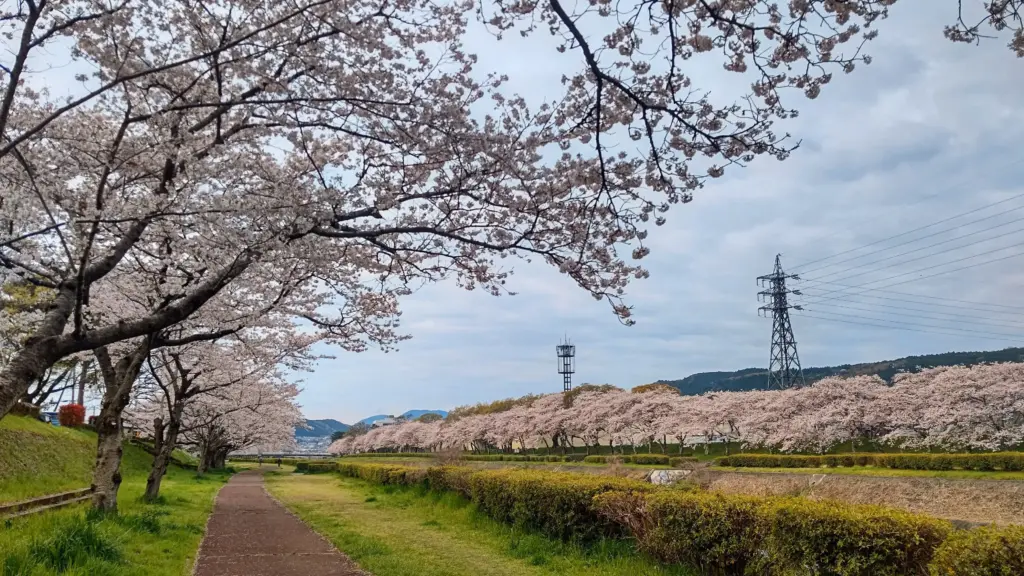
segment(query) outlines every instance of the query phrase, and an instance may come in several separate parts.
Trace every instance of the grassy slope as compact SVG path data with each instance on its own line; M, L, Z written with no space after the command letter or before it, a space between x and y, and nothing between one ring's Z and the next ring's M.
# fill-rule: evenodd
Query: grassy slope
M533 576L548 575L645 576L690 574L682 568L660 566L638 556L624 542L610 542L584 550L500 524L483 516L469 503L453 494L440 495L407 488L373 486L357 480L339 478L334 475L289 475L272 473L267 477L269 490L312 527L375 576Z
M122 468L124 480L119 493L120 518L107 518L94 522L86 522L87 505L80 505L12 520L9 525L0 524L0 573L4 576L34 576L48 574L103 576L177 576L188 574L213 505L214 496L227 479L228 475L210 475L200 478L193 472L172 465L162 484L162 503L142 504L141 498L152 457L139 447L129 445L125 447ZM96 435L88 431L54 427L28 418L9 416L0 421L0 501L9 501L89 486L95 452ZM85 553L81 540L76 545L70 536L76 533L81 537L84 530L116 551L109 560L98 559L96 553ZM61 573L46 556L45 550L67 550L71 566Z
M8 416L0 420L0 502L14 501L69 490L88 487L91 482L91 473L96 451L96 435L90 431L58 427L27 417ZM123 475L145 474L153 458L134 446L126 446L122 466Z

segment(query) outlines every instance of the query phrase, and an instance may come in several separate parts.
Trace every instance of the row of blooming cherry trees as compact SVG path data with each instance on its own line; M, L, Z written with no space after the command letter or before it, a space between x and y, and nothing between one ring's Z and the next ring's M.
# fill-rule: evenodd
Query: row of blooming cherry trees
M841 443L862 440L882 441L909 448L996 450L1024 443L1024 363L1007 363L966 367L940 367L896 376L891 386L876 376L830 377L805 388L777 391L719 392L684 397L662 386L638 393L619 389L584 391L567 400L561 393L532 398L502 412L467 416L452 421L426 424L415 422L377 428L359 436L343 438L331 445L330 452L345 454L372 451L441 450L447 448L499 449L550 447L554 437L581 446L611 445L633 449L647 443L692 443L711 438L782 451L823 452Z
M422 283L451 279L468 289L507 293L508 255L548 263L630 323L630 309L621 300L628 281L648 275L639 262L649 251L644 240L672 205L688 202L705 181L764 156L785 159L795 146L774 124L797 113L783 102L787 91L816 98L836 74L870 61L862 49L895 0L822 0L607 3L396 0L48 0L17 0L4 4L0 26L7 48L0 57L0 283L35 289L32 306L2 305L0 329L17 331L0 354L0 419L62 360L77 358L101 375L94 506L116 509L123 416L141 383L155 380L177 353L186 372L220 351L192 352L184 347L229 339L229 351L268 333L292 332L351 351L400 342L398 300ZM528 35L532 46L547 46L564 80L531 101L512 91L502 70L479 70L468 40L484 41ZM1018 0L1012 0L979 15L985 30L1010 32L1019 51ZM698 60L742 77L731 94L686 75ZM952 41L974 41L982 36L967 16L946 32ZM220 387L206 369L201 387Z

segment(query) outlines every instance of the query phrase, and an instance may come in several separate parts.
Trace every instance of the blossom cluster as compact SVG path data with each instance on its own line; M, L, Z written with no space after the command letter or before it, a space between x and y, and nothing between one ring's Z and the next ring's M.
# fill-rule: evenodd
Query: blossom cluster
M560 393L530 398L503 411L432 423L413 422L376 428L365 434L340 439L328 449L334 453L481 448L513 449L551 446L556 438L578 445L636 446L651 442L689 444L723 440L783 451L825 451L843 442L869 440L916 448L998 450L1024 442L1024 362L970 366L940 367L895 376L891 385L876 376L830 377L799 389L708 393L686 397L657 386L640 393L615 388L587 390L567 398Z

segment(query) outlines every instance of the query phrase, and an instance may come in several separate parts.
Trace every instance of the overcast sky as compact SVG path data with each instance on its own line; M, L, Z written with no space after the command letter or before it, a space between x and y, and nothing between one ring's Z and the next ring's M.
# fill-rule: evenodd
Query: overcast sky
M802 147L785 163L763 158L747 169L709 183L690 204L670 211L667 225L651 233L650 279L632 284L628 300L635 308L637 326L621 327L605 304L595 301L565 277L540 265L518 264L512 282L517 296L496 298L446 285L432 285L405 299L403 325L413 337L396 353L339 354L306 377L300 399L308 417L351 421L376 413L397 414L409 409L432 409L561 389L553 347L567 333L578 347L576 382L609 383L625 387L712 370L767 366L772 322L757 316L757 276L771 271L775 254L781 252L783 265L808 271L805 278L882 287L908 294L1020 306L1023 256L925 279L929 274L1023 252L1024 233L1012 220L1024 217L1022 198L818 264L797 266L1018 195L1024 166L1020 153L1024 63L1012 56L1002 39L978 46L951 44L942 37L942 26L954 17L955 3L902 0L869 49L875 61L847 76L839 75L815 102L793 98L802 116L779 127L802 140ZM814 318L794 314L793 325L803 366L863 362L954 350L998 349L1024 342L1010 309L998 313L927 305L952 302L865 291L891 299L849 297L806 304ZM560 76L562 65L543 48L503 43L481 54L481 65L508 70L530 96ZM714 91L721 76L712 67L692 70L696 84ZM850 261L842 260L927 235L928 239ZM802 283L808 294L821 294L835 285ZM983 218L987 220L943 234L944 229ZM922 250L871 265L876 260L918 248ZM967 259L917 273L909 272L963 258ZM857 321L887 328L835 322ZM944 242L975 231L969 239Z

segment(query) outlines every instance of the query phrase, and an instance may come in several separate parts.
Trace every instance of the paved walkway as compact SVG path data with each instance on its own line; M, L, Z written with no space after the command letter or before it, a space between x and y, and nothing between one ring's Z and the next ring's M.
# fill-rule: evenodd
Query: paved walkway
M264 491L262 475L257 471L247 471L235 475L219 493L201 545L194 575L202 576L368 576L354 563L285 509Z

